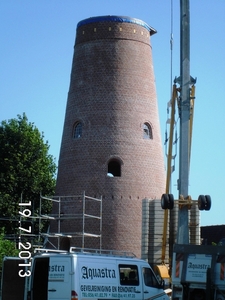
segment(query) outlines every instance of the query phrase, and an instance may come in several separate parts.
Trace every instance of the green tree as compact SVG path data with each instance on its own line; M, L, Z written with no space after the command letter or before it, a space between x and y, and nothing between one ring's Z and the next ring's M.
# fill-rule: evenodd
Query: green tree
M3 230L0 234L0 274L2 271L2 266L3 260L5 256L18 256L19 252L18 248L17 250L16 247L16 246L14 242L7 240L4 237L4 232Z
M48 153L49 149L49 143L44 141L44 135L35 127L33 123L28 122L25 112L22 116L18 114L17 119L13 119L6 121L2 121L0 127L0 226L5 228L5 235L18 234L19 209L19 201L27 202L31 201L32 206L30 208L33 217L38 213L40 197L40 193L43 195L53 195L55 187L56 165L53 156ZM51 209L51 203L45 202L42 208L45 214L49 213ZM37 229L34 224L33 229L35 232Z

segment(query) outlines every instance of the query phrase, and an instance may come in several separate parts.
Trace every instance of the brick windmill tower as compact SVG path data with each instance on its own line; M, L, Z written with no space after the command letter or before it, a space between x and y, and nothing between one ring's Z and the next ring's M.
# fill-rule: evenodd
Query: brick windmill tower
M81 195L84 191L89 197L102 197L102 248L131 251L140 257L141 249L142 203L143 198L160 199L165 187L165 178L155 85L150 38L156 31L141 20L128 17L110 16L101 16L86 19L78 23L77 28L69 91L60 153L56 192L57 196ZM78 231L79 218L71 218L70 221L61 222L60 228L62 232ZM68 206L63 199L60 206L63 214L68 214L82 201L74 199ZM87 242L85 246L95 247L95 242ZM71 243L75 246L81 246L75 238ZM96 206L91 203L89 210L96 211Z

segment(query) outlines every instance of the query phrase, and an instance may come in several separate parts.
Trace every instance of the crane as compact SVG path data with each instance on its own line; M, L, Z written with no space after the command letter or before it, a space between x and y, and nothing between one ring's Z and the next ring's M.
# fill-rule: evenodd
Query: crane
M174 141L174 131L176 123L175 116L176 108L176 104L179 108L179 99L180 88L177 87L176 82L176 78L172 90L172 96L169 105L171 109L171 113L169 121L170 126L168 142L169 146L168 145L167 164L166 185L165 194L163 194L161 200L161 204L164 209L163 231L162 238L161 262L161 264L156 267L162 278L169 278L169 271L165 264L166 251L167 241L167 234L169 211L171 209L173 209L174 205L174 199L173 194L170 194L170 190L171 178L173 170L172 163L174 156L172 152L173 148L173 144L177 141ZM191 149L192 137L193 119L194 113L195 91L195 86L193 83L190 89L190 104L189 135L188 137L189 141L188 158L190 163Z
M195 87L196 79L190 76L190 17L189 0L180 0L180 76L175 78L172 91L171 99L169 103L171 110L170 124L169 143L167 158L167 166L166 187L165 192L161 198L161 206L164 210L164 216L162 240L162 244L161 265L155 266L155 271L159 273L162 278L169 278L171 272L165 264L166 247L167 243L168 211L174 208L174 203L177 203L179 207L178 213L177 236L176 244L189 244L189 237L188 210L191 209L192 205L198 205L199 210L210 210L211 206L211 197L208 195L200 195L197 200L192 200L191 196L188 193L192 138L195 97ZM171 162L173 158L172 151L174 140L175 112L176 104L178 109L180 124L179 149L179 175L178 184L179 200L174 200L173 194L170 194L170 186L172 170ZM169 255L169 266L171 266L171 255Z
M174 120L175 110L175 102L177 102L180 124L179 151L179 171L178 188L180 200L184 200L179 203L178 221L177 240L178 244L189 244L188 217L188 209L190 208L185 201L191 198L188 194L191 148L193 121L195 93L195 86L196 80L190 76L190 17L189 0L180 0L180 76L174 80L173 91L171 101L171 112L170 127L169 146L167 162L167 173L166 190L161 199L162 204L162 208L166 209L164 217L164 228L166 227L168 220L168 213L167 209L173 209L174 201L172 194L169 194L171 175L172 146L173 142L173 133L175 118ZM165 244L165 234L163 234L163 244ZM179 89L177 86L179 84Z

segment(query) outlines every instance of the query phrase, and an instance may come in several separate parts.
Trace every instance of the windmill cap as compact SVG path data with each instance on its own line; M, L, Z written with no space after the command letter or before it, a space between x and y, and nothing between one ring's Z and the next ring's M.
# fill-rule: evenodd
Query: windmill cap
M93 23L102 22L108 22L125 23L130 23L142 26L143 27L149 31L151 36L152 35L155 34L157 31L145 22L139 19L129 17L125 16L115 16L110 15L106 16L98 16L89 18L82 20L77 24L77 28L81 27L81 26Z

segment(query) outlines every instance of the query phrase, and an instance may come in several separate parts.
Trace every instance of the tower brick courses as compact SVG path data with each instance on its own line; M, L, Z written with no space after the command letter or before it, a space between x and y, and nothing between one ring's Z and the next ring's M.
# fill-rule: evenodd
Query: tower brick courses
M142 202L143 198L160 199L165 187L165 176L158 113L150 37L156 31L140 20L124 17L106 16L87 19L78 23L76 37L69 90L59 160L56 191L57 196L85 194L92 197L102 197L103 208L102 215L102 249L114 249L134 252L139 257L141 253L141 238ZM81 222L77 219L61 223L61 231L65 233L77 230L81 226ZM119 164L121 175L112 177L107 176L109 163L113 160ZM69 205L62 202L62 210L64 214L71 213L73 206L78 206L80 199ZM75 138L75 126L79 123L82 127L81 137ZM98 247L93 239L84 246ZM81 246L79 240L73 240L72 245ZM88 209L94 212L99 209L92 205ZM145 131L147 125L150 132L148 137ZM93 224L86 226L91 226L93 231L97 230Z

